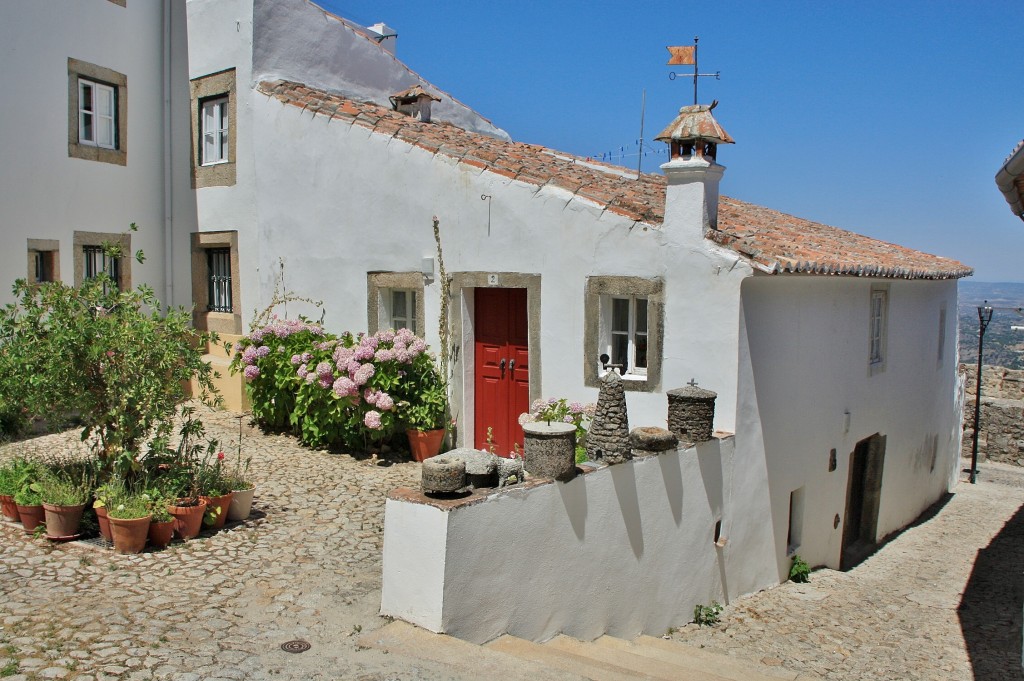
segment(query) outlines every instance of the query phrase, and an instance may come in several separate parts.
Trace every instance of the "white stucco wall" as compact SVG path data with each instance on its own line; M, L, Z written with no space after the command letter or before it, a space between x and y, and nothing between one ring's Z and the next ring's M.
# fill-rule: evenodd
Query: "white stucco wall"
M74 231L123 232L135 221L141 229L132 235L132 250L143 249L147 256L146 264L132 263L133 282L151 284L161 298L169 298L165 267L165 230L189 232L194 228L194 199L188 184L188 167L178 164L179 154L171 153L171 163L165 163L165 131L179 128L165 125L164 98L165 6L170 6L170 104L172 117L181 114L188 100L185 79L184 14L181 3L129 2L125 8L105 0L11 0L0 4L0 54L11 77L0 93L0 142L6 162L0 170L0 302L10 301L10 282L27 274L27 238L59 240L61 280L73 283L73 265L72 236ZM128 78L127 166L68 157L68 57L117 71ZM187 303L191 293L186 281L184 301L175 293L169 295Z
M561 632L587 641L607 633L629 639L641 633L656 635L692 620L694 606L756 590L774 582L738 583L725 565L764 561L724 535L724 547L714 545L715 522L721 518L734 453L731 437L598 470L566 482L497 492L483 501L447 511L407 501L389 500L386 511L382 614L401 617L435 631L441 631L479 643L507 633L532 640L545 640ZM407 586L413 565L427 575L414 589ZM419 541L417 531L443 543L444 556L438 554L434 543ZM443 599L435 575L443 568Z
M756 276L743 283L738 426L735 493L760 496L770 515L772 536L765 536L765 527L746 526L747 542L774 543L781 578L790 566L785 554L791 490L805 487L802 544L797 551L811 564L838 567L844 523L833 529L834 515L845 515L850 455L858 442L876 433L887 436L877 536L878 540L910 522L949 489L958 465L960 422L956 373L956 281L876 280L844 277ZM885 369L872 374L869 369L869 302L872 284L889 286ZM940 311L946 308L944 352L938 357ZM829 451L837 449L837 471L828 472ZM850 413L847 431L845 412Z

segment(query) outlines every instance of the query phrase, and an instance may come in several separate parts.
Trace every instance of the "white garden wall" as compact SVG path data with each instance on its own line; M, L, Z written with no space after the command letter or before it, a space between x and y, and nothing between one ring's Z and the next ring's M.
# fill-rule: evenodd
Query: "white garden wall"
M406 490L393 493L386 504L381 614L400 617L426 628L481 643L506 633L541 642L561 632L587 641L606 634L628 638L644 633L656 636L692 620L694 606L728 599L776 583L738 581L732 566L775 561L731 540L723 529L721 547L714 543L715 522L723 516L733 458L733 440L726 438L589 472L570 481L496 491L483 499L451 508ZM740 498L735 514L752 522L760 522Z

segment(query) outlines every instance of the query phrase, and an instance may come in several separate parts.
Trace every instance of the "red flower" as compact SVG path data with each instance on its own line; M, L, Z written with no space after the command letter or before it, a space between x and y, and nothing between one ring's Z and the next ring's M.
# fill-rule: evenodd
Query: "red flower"
M223 451L219 451L217 454L217 458L218 460L222 460L225 458L225 454Z

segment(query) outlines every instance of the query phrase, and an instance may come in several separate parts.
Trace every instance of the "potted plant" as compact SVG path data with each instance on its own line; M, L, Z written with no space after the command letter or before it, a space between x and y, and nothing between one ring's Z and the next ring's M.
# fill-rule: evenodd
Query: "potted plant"
M405 424L411 453L416 461L422 461L439 453L446 430L448 404L446 386L428 356L424 355L425 362L417 362L407 374L403 392L404 399L399 403L399 413Z
M239 435L236 460L234 466L226 475L226 480L232 493L231 501L227 514L227 519L233 521L246 520L250 515L255 486L249 474L251 457L242 460L242 421L244 415L239 417Z
M82 516L92 492L92 476L87 463L81 462L59 462L50 466L40 478L38 485L43 506L47 533L47 538L54 540L74 538L78 536L78 530Z
M202 490L201 470L203 465L200 456L204 447L197 442L205 433L202 422L194 418L194 408L187 406L180 409L181 421L177 448L169 448L166 436L157 437L151 442L148 459L158 462L164 484L164 491L168 498L167 510L174 519L174 531L182 540L197 537L202 528L202 522L206 507L205 501L201 498ZM216 449L216 442L210 440L206 447L207 455Z
M168 507L170 500L163 491L155 488L147 492L150 500L149 507L151 515L151 519L148 531L148 537L151 547L155 549L164 549L170 542L173 536L175 519L169 512Z
M44 513L38 480L41 474L40 467L38 463L25 460L23 466L19 469L17 488L14 497L20 519L26 533L34 533L38 527L44 523Z
M222 450L215 453L208 452L198 467L198 486L201 497L206 503L206 512L203 518L203 525L215 530L222 528L227 518L227 512L231 502L232 496L231 486L225 475L223 468L223 461L226 455Z
M21 469L27 463L21 459L13 459L0 467L0 512L7 519L14 522L19 522L20 518L14 498L21 484Z
M96 516L100 534L103 539L108 542L112 542L112 537L107 512L107 507L108 503L113 496L123 495L123 485L119 478L113 478L105 483L97 487L93 493L93 509Z
M144 548L148 536L151 517L151 499L144 493L138 493L126 490L122 493L111 498L107 507L107 513L115 551L122 554L134 554L141 553Z

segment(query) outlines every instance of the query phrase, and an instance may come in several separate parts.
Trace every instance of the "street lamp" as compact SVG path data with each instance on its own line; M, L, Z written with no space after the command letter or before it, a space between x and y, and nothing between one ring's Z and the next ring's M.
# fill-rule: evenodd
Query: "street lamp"
M969 480L971 484L976 484L979 431L980 420L983 348L984 335L993 315L993 308L987 305L987 299L982 306L978 306L979 331L978 362L976 376L976 389L973 434L972 453L972 461Z

